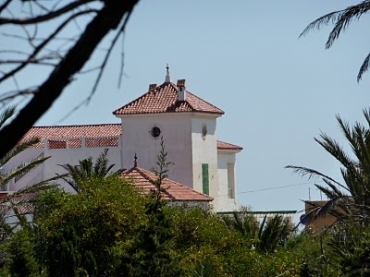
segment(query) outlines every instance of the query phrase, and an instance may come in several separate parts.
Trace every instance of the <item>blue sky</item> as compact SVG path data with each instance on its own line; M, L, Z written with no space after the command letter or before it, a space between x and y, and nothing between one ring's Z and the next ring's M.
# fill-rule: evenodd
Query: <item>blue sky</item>
M91 74L78 76L66 90L60 98L38 123L38 125L71 124L87 124L119 122L110 112L146 92L150 83L161 84L164 80L166 62L170 65L172 80L186 78L188 90L222 109L227 113L218 120L218 139L243 146L244 150L237 156L237 185L239 202L256 210L301 210L304 206L300 199L308 199L310 187L312 200L321 198L313 183L283 168L288 164L312 167L336 178L340 176L338 164L312 139L320 134L320 129L344 144L334 115L339 114L349 122L362 121L362 108L368 108L370 73L358 85L356 78L359 67L369 51L370 39L366 35L369 18L365 16L359 22L355 20L330 50L323 49L330 27L312 33L298 40L299 35L306 25L323 14L345 7L358 1L289 0L279 1L212 0L192 1L142 0L135 9L127 27L124 39L115 49L98 90L88 106L84 106L60 123L66 113L89 94L95 75ZM43 79L42 71L28 73L22 81L28 84ZM124 52L124 75L121 87L117 87L120 65L121 48ZM97 51L88 66L93 66L102 55L102 51Z

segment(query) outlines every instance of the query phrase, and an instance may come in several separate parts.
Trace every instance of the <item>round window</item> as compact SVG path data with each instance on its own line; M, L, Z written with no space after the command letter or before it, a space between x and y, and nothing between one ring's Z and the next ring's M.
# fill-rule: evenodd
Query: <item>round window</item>
M161 133L161 131L159 127L156 126L152 128L151 131L151 135L155 138L159 137Z

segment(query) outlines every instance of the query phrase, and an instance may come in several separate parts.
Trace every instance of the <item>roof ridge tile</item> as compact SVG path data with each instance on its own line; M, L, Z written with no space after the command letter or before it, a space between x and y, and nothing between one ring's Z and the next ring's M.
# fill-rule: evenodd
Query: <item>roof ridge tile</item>
M198 112L224 115L224 111L218 108L214 105L206 101L192 93L187 91L188 94L185 101L178 101L178 88L173 82L165 82L154 89L147 92L114 111L113 114L117 116L121 115L140 114L170 113L189 112Z

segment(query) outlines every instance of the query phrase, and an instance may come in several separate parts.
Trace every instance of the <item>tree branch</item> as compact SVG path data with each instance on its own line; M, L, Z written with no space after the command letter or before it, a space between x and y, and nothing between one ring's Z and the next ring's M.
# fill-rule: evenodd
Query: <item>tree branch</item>
M0 25L10 24L21 25L27 25L32 24L39 23L53 19L70 11L80 6L90 2L97 1L95 0L77 0L55 11L50 11L49 13L42 15L30 18L21 19L15 18L1 18L0 16Z
M104 6L87 26L84 32L74 46L70 50L65 57L53 71L48 78L37 90L34 96L27 105L23 108L15 119L11 123L0 130L0 158L8 152L17 144L24 135L35 123L51 106L54 102L61 94L63 90L70 82L74 74L80 70L89 59L95 49L109 31L117 28L125 14L130 14L139 0L120 1L112 0L105 0Z
M0 14L5 8L6 10L6 8L10 3L12 0L8 0L4 2L0 7Z
M51 41L52 41L55 36L74 18L81 15L92 12L96 12L96 10L88 10L82 12L76 13L72 15L61 24L56 29L51 35L36 47L35 48L33 52L26 61L15 68L11 70L5 74L0 78L0 83L12 76L21 70L28 65L28 60L33 60L38 53Z

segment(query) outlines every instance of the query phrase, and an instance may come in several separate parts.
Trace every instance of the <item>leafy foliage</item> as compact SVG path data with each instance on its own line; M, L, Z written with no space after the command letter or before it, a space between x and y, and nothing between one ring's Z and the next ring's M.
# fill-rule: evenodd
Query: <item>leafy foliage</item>
M35 219L36 227L32 236L37 242L35 247L39 263L44 266L50 276L78 276L87 274L91 276L112 276L111 261L116 259L113 250L118 241L124 241L135 234L136 228L144 218L143 208L145 199L136 192L131 184L116 177L112 176L106 179L98 178L86 180L80 184L84 191L75 195L55 191L47 193L40 198ZM56 207L49 210L51 203L56 203Z
M227 225L231 228L240 233L243 237L248 239L252 241L252 247L256 249L258 252L265 253L275 253L279 246L284 245L287 240L292 234L293 229L291 224L287 219L280 215L276 215L269 218L265 216L260 224L254 216L246 211L245 213L235 212L233 213L233 217L224 216L224 220Z
M151 276L155 277L166 276L177 276L180 272L173 254L173 240L174 236L173 223L168 215L165 211L166 204L162 198L162 180L167 177L168 168L172 163L167 160L167 153L165 147L163 136L160 143L161 149L157 159L157 168L151 169L157 176L155 183L157 190L152 190L149 195L149 200L145 205L145 213L147 221L144 225L139 227L137 236L132 246L129 250L132 254L125 259L124 266L125 267L119 270L129 276ZM135 259L130 258L134 255Z
M299 276L303 265L307 264L306 272L316 273L324 272L326 276L336 276L332 267L322 267L316 258L321 256L320 237L303 234L299 237L288 237L286 243L282 244L273 251L258 251L255 247L258 240L226 224L224 219L210 211L199 208L187 208L166 205L155 197L143 195L137 192L129 181L112 176L107 178L88 179L81 183L82 191L78 194L69 194L57 188L53 188L40 194L37 199L32 228L23 228L10 238L3 249L6 254L5 263L0 271L11 272L12 276L127 276L253 276Z

